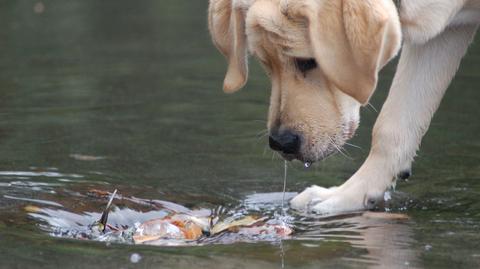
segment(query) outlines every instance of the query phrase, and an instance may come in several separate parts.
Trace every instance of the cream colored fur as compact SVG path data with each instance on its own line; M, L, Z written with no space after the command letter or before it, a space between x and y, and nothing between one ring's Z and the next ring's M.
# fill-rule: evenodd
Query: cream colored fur
M225 92L232 92L242 87L247 81L247 52L256 55L264 65L272 80L272 93L269 117L269 128L290 128L303 135L306 141L301 149L301 155L294 157L306 161L320 160L344 143L354 132L359 120L359 105L367 103L376 86L378 72L399 50L402 31L404 43L401 57L390 92L374 127L372 147L368 158L356 173L340 187L328 189L316 186L307 189L291 201L292 207L323 213L333 213L367 209L391 186L399 172L409 169L430 122L470 43L480 22L480 0L403 0L398 13L391 0L210 0L210 29L214 42L230 62L224 85ZM300 58L314 58L318 64L318 68L302 76L295 68L294 60Z

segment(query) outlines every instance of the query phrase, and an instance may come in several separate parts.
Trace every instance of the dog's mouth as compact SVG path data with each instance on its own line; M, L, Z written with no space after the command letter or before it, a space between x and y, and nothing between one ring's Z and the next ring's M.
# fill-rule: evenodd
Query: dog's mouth
M280 154L285 160L289 161L293 161L297 160L302 163L305 167L306 168L310 168L310 167L313 163L321 161L331 156L336 153L336 149L330 149L326 152L322 152L321 157L312 158L301 154L288 154L280 153Z
M301 146L299 151L295 153L290 153L278 152L285 160L289 161L293 161L297 160L304 164L305 168L309 168L313 163L322 161L333 155L337 153L344 155L343 147L347 140L353 138L358 127L358 122L354 121L350 121L348 124L344 124L341 132L333 138L327 136L328 138L323 140L319 143L315 143L308 147L304 146L306 145Z

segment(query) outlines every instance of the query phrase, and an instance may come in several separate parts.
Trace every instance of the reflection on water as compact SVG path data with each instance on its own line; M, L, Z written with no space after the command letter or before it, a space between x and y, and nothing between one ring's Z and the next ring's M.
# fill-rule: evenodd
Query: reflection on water
M412 236L411 221L407 215L401 214L376 212L356 213L338 216L321 217L291 210L284 211L282 205L284 197L287 201L294 197L297 193L254 193L228 206L220 205L212 205L208 208L199 207L189 208L171 201L148 199L127 195L133 190L127 186L120 186L120 192L113 201L114 207L109 215L108 224L122 232L111 231L104 234L95 229L94 225L100 218L104 207L111 194L107 191L112 186L90 182L71 182L65 179L85 178L82 175L44 172L9 172L0 172L1 180L24 177L33 181L11 181L3 185L8 188L2 190L3 198L16 201L16 209L33 221L38 228L54 237L99 241L109 244L133 244L132 236L139 224L155 219L161 219L174 214L184 214L205 219L214 214L221 219L232 217L238 219L253 215L264 217L277 223L286 222L295 231L291 236L285 237L273 235L224 233L210 237L202 237L195 241L167 241L162 245L202 246L206 245L269 242L272 246L281 250L281 262L289 265L289 244L299 241L306 255L315 255L318 251L327 253L333 249L322 250L323 246L326 242L336 245L333 250L341 253L343 262L349 262L381 268L394 265L414 267L418 264L418 253L411 248L414 243ZM50 183L34 181L39 174L43 177L54 179ZM17 197L4 194L17 192ZM29 195L36 198L25 197L20 195Z
M41 176L48 177L65 177L78 178L82 178L82 176L81 175L73 174L63 174L56 172L46 172L48 171L42 172L32 172L12 171L0 171L0 176L10 176L23 178L26 177L43 177ZM41 183L34 183L37 184L43 184Z

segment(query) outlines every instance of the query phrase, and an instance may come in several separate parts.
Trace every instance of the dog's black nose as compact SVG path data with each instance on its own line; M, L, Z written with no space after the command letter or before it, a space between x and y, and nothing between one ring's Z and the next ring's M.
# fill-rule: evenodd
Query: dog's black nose
M271 149L277 151L281 152L285 154L297 154L300 148L300 140L299 136L290 131L284 131L280 133L274 133L269 136L269 145Z

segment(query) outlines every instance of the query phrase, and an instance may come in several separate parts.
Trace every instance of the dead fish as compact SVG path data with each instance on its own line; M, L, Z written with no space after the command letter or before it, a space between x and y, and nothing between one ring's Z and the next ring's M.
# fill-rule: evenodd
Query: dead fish
M137 228L133 237L135 244L141 244L159 240L161 239L166 241L171 240L197 240L204 235L204 231L200 225L198 225L197 220L193 220L194 217L191 217L183 215L174 215L174 216L161 219L155 219L143 223Z
M151 241L158 240L162 238L167 239L184 239L184 235L180 229L180 228L166 220L162 219L154 219L156 220L151 220L144 223L139 226L136 231L133 237L135 244L140 244Z
M235 228L248 226L252 226L265 220L267 219L265 218L261 218L257 219L251 216L247 216L247 217L237 220L227 219L223 221L219 222L212 227L210 231L211 235L214 235L220 233L224 231L230 230Z

